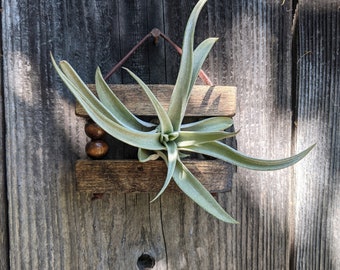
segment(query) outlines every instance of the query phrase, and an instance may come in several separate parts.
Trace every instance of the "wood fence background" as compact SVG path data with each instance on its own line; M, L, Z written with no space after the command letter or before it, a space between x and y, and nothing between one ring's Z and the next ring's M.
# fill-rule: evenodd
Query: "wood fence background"
M234 127L242 129L237 137L238 149L250 155L265 158L283 158L316 142L317 146L307 158L292 168L274 172L256 172L239 168L235 174L232 192L218 195L218 201L241 223L237 225L224 224L212 218L183 195L166 193L161 199L150 205L149 200L155 194L105 194L102 199L91 200L92 194L77 193L75 189L74 166L76 160L84 157L85 135L83 131L84 121L74 116L74 99L58 78L51 65L49 57L50 50L58 60L67 59L85 79L91 82L97 65L107 72L138 41L154 27L158 27L180 45L184 27L195 0L160 1L88 0L53 1L49 0L3 0L2 5L2 62L0 106L0 269L147 269L147 261L137 266L138 259L144 252L155 259L155 269L340 269L340 194L339 158L340 17L340 4L338 0L210 0L202 12L197 28L196 43L211 35L220 38L203 67L215 84L238 86L238 100ZM126 64L148 83L174 83L180 59L171 47L161 41L155 47L150 39ZM123 84L133 82L125 72L117 72L110 82Z

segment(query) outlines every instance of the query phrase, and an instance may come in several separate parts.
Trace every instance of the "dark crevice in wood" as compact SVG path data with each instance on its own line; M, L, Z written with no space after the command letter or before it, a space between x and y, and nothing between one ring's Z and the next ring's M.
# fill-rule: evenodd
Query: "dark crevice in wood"
M297 125L296 125L298 117L298 88L299 84L298 82L299 78L298 74L298 54L299 46L298 41L299 37L298 24L298 17L299 7L298 0L292 0L292 19L291 32L292 36L291 59L291 80L292 112L292 117L291 140L291 154L294 154L296 148L297 138ZM292 226L290 230L289 256L289 269L294 269L294 265L296 265L295 250L295 234L294 230L295 226L295 184L296 178L294 168L293 170L293 176L290 199L292 202L290 220L290 225Z
M292 29L291 28L292 34L292 42L291 55L292 59L291 74L292 78L291 82L292 96L292 146L292 152L294 152L296 141L296 131L297 129L296 122L298 118L298 84L299 79L298 66L298 55L299 47L298 40L299 36L298 27L298 3L294 0L293 3L293 10L294 10L293 14Z
M162 206L162 200L160 197L159 201L160 199L160 208L159 206L160 212L160 216L161 230L161 234L163 242L164 247L164 251L165 255L166 266L168 266L168 260L167 245L165 233L166 227L165 229L164 223L164 219L162 209L163 209Z
M0 151L0 158L1 162L0 167L2 172L0 174L0 206L1 204L0 217L1 220L0 225L0 246L2 246L0 256L0 269L9 269L9 232L8 213L9 215L8 207L7 192L6 161L6 147L5 138L6 134L5 111L4 93L3 80L3 57L2 34L2 7L0 3L0 37L1 35L0 44L0 127L1 125L0 134L0 144L1 142Z
M292 6L293 8L292 27L291 29L292 35L291 62L291 76L292 76L291 80L292 102L292 153L295 149L296 135L296 122L298 118L298 99L297 101L298 93L298 80L299 82L298 73L298 53L299 47L298 40L299 36L298 29L298 18L299 6L297 0L293 0Z

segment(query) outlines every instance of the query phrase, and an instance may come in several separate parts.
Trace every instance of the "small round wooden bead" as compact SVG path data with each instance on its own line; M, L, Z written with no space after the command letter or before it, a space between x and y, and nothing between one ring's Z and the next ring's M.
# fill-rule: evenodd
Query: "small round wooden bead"
M94 122L90 122L85 125L85 132L87 136L93 139L100 139L104 137L106 133L102 128L95 123Z
M101 158L106 155L109 149L109 147L107 143L105 141L101 140L94 140L87 143L85 149L87 155L92 158L97 158L95 159Z

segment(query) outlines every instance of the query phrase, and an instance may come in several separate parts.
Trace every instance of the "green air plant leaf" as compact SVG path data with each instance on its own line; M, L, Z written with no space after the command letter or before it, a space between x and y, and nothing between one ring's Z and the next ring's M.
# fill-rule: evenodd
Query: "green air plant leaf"
M178 76L176 82L170 102L168 113L173 125L174 130L178 131L180 127L185 111L189 94L191 90L190 87L192 79L193 69L193 52L194 34L197 20L200 12L207 0L200 0L195 6L188 20L184 35L183 44L183 48L180 66Z
M237 133L238 132L233 132L213 131L209 132L191 131L180 131L178 138L177 137L176 142L179 148L184 148L190 146L194 146L207 143L208 142L210 142L227 138L234 137Z
M158 155L160 155L166 163L168 167L167 175L162 188L156 196L151 202L154 202L165 190L169 184L171 179L173 176L176 166L177 159L179 155L179 152L178 152L176 143L174 141L170 141L166 143L167 149L167 156L166 156L160 152L158 152Z
M100 100L103 104L113 115L117 115L122 120L122 124L126 124L130 128L142 131L150 130L150 128L155 128L154 124L143 121L130 112L126 107L111 90L105 81L99 68L97 68L95 79L96 83L96 89L98 96Z
M266 171L282 169L293 165L299 161L307 155L312 149L315 145L311 146L305 150L291 157L277 160L265 160L249 157L241 153L227 145L220 142L209 142L204 144L187 146L188 147L179 148L179 150L182 150L194 152L210 156L227 162L238 166L247 168L249 169Z
M118 124L115 117L111 114L107 108L97 99L87 87L80 84L76 85L71 81L70 81L52 58L53 64L59 75L65 84L78 100L87 112L91 118L109 134L118 139L124 142L133 146L138 147L154 150L162 150L166 147L159 142L160 135L156 133L149 133L132 130ZM75 81L78 80L78 75L75 74L74 77ZM66 68L66 62L64 61L60 64L64 64Z
M105 107L110 111L116 122L128 128L131 128L139 130L143 130L147 127L154 127L154 125L144 122L133 115L120 101L114 94L109 97L107 93L104 95L103 91L110 91L112 90L102 88L104 87L102 83L100 83L100 71L101 70L97 69L96 76L96 85L97 91L103 99L108 99L112 102L109 107L106 107L106 103L102 102ZM93 98L94 96L92 92L88 88L86 84L82 81L78 75L70 65L65 61L61 61L60 64L61 69L64 74L70 82L74 83L81 92L88 97Z
M94 121L111 135L119 140L138 148L138 158L141 163L162 158L168 167L167 175L162 188L152 201L156 200L166 190L172 178L185 194L209 213L222 221L230 223L237 223L218 203L182 162L181 159L187 157L192 152L217 158L235 165L255 170L277 170L293 165L304 157L310 152L314 145L294 156L278 160L265 160L249 157L224 144L220 140L234 136L239 132L230 132L224 131L233 125L232 119L228 117L213 117L190 123L183 124L182 122L191 91L203 63L217 39L213 38L206 39L193 50L195 26L200 12L207 0L200 0L194 8L189 18L185 31L183 43L183 51L178 76L170 101L168 112L164 109L147 85L136 75L131 71L126 69L131 76L136 80L148 97L156 111L159 122L158 126L141 120L131 113L112 91L104 80L98 67L95 78L97 91L99 99L95 96L69 64L65 61L61 61L59 68L51 54L52 62L58 74L65 84Z
M200 131L204 132L211 131L220 131L225 130L229 128L233 125L233 121L231 118L227 117L211 117L206 119L205 119L195 122L184 124L181 125L181 130L184 131Z
M185 166L179 159L176 165L176 169L174 173L174 179L177 185L180 187L182 191L206 211L222 221L230 223L238 223L230 215L225 212L223 208L219 205L213 197L206 189L193 175Z
M154 95L147 85L136 75L128 69L124 68L137 82L142 88L145 92L153 105L157 113L161 126L161 133L164 134L169 134L173 132L173 127L170 119L169 118L167 113Z
M138 148L138 152L137 157L138 155L138 160L141 162L145 162L149 161L156 160L160 157L159 156L156 152L141 148Z
M187 102L189 98L192 88L193 87L198 76L200 70L204 62L213 46L219 38L209 38L205 40L200 44L196 48L193 53L193 70L187 98Z

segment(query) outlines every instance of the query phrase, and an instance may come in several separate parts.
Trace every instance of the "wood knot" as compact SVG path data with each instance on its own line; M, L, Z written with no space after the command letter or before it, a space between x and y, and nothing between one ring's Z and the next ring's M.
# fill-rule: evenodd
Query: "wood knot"
M155 260L152 256L147 253L143 253L138 259L137 262L137 266L139 270L145 270L152 269L155 265Z

